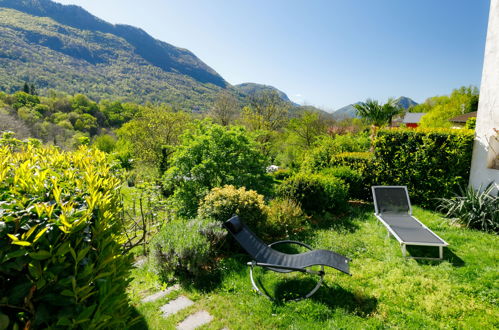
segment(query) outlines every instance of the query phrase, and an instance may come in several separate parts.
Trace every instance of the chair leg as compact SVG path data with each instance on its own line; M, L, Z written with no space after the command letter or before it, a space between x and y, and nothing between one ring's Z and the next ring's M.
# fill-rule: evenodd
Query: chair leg
M305 295L295 299L291 299L291 301L299 301L310 297L322 286L324 278L325 273L324 272L324 266L321 266L321 271L308 271L306 272L312 275L318 275L320 278L318 282L314 288L308 293ZM274 299L266 293L266 291L264 287L262 291L257 285L254 279L253 271L254 265L255 267L257 262L253 261L251 262L247 262L250 267L250 277L251 283L256 292L260 295L264 296L273 301Z

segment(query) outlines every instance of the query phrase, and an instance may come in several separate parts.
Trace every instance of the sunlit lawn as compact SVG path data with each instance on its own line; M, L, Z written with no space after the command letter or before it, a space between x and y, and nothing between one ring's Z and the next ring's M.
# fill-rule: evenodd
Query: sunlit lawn
M315 248L330 249L353 259L351 266L352 277L331 269L326 269L325 284L312 298L298 302L282 301L273 302L252 291L246 262L250 259L242 253L221 261L218 274L214 274L198 286L186 285L181 290L155 302L141 304L139 299L162 288L161 284L147 267L132 270L134 278L129 289L130 297L144 320L138 327L157 329L172 328L185 317L196 310L204 309L214 316L214 320L204 329L261 329L280 328L303 329L356 328L390 327L403 328L465 328L486 329L499 328L499 309L498 305L499 285L499 243L497 235L455 227L449 224L437 214L414 207L414 213L424 223L450 244L444 251L444 262L407 259L403 259L398 243L392 238L387 238L386 229L372 216L372 206L352 206L349 214L339 219L331 219L328 224L317 227L304 240ZM283 298L291 287L296 291L310 285L309 280L298 277L288 282L276 281L276 276L259 272L261 278L272 295ZM167 320L162 318L158 308L182 293L197 303ZM438 248L413 251L420 254L437 255Z

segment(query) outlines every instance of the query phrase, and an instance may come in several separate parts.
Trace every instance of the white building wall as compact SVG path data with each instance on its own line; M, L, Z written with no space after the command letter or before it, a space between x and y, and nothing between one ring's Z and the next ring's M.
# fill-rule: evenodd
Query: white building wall
M499 169L493 169L493 163L499 150L499 45L499 0L491 0L483 69L482 76L476 126L476 132L472 160L470 178L470 185L476 188L483 187L491 182L495 182L497 188L499 185Z

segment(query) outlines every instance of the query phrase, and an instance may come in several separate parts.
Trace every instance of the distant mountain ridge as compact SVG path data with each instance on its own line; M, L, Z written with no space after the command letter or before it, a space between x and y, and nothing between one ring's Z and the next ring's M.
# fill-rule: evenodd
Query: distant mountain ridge
M79 6L58 4L50 0L0 0L0 91L15 92L27 81L34 83L40 93L46 93L51 89L72 94L83 93L95 100L106 98L124 101L169 103L196 111L203 111L208 109L221 91L228 91L241 100L260 90L274 90L287 102L295 106L289 99L285 93L272 86L249 83L233 86L228 83L214 70L189 51L155 39L139 28L121 24L113 25L94 16Z
M235 85L234 84L234 88L239 91L245 95L253 95L262 91L268 90L277 92L278 94L283 100L292 104L295 106L300 106L300 105L290 100L286 93L285 93L278 89L272 86L268 85L246 82L248 83L243 83Z
M173 71L190 76L202 83L211 83L220 87L226 87L227 83L222 77L188 50L179 48L162 41L155 39L141 29L127 25L118 24L114 25L104 21L94 16L79 6L73 5L64 5L47 0L0 0L0 6L17 10L32 15L42 17L49 17L59 23L78 29L113 34L124 39L135 48L132 50L150 63L166 71Z
M354 105L362 103L361 101L345 106L333 112L333 116L337 118L358 118L357 111L354 106ZM395 100L395 103L400 107L406 110L413 106L418 105L418 103L408 97L401 96Z

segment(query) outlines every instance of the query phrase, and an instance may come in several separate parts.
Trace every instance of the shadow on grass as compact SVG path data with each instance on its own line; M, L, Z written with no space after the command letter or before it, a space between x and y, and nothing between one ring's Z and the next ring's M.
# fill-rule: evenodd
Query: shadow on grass
M435 260L419 259L415 259L418 264L425 265L439 265L442 261L446 261L450 263L455 267L462 267L466 264L460 257L455 254L448 248L444 247L443 260ZM438 258L438 247L411 246L407 246L407 250L411 256L423 257Z
M132 319L132 324L125 329L131 330L149 329L147 328L149 328L147 323L144 317L139 313L135 307L132 307L132 313L131 311Z
M307 299L314 301L319 302L327 306L331 309L341 308L352 314L362 317L366 317L374 312L377 306L377 298L356 294L346 290L338 285L330 286L325 283L322 286L313 296ZM283 305L297 297L305 294L310 290L303 289L314 287L317 282L312 279L302 279L298 280L292 280L277 283L275 287L274 304L279 305Z
M344 209L334 213L327 213L320 215L314 215L312 218L313 229L329 229L337 231L346 231L352 233L359 229L359 226L355 220L364 218L367 220L368 215L373 212L373 208L371 204L363 203L350 203L345 205Z
M214 267L207 269L196 277L188 276L178 276L177 279L182 288L188 291L200 291L204 293L209 293L219 288L226 276L232 273L238 273L245 272L247 267L246 263L248 259L247 255L243 254L235 253L232 257L220 258L219 262Z

